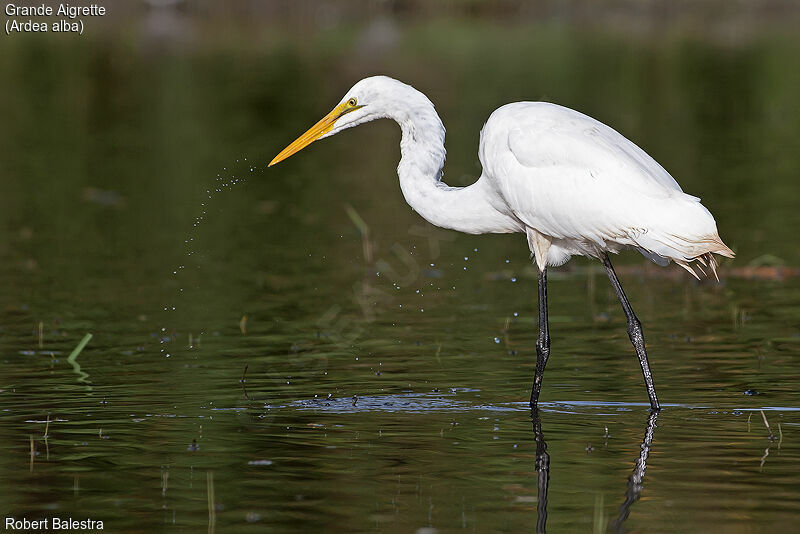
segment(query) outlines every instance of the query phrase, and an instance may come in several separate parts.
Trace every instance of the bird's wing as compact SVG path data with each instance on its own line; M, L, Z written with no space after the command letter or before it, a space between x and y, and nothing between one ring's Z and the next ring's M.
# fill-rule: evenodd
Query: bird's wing
M589 117L569 109L546 103L519 103L501 107L488 121L482 137L481 158L488 175L516 217L529 226L551 237L595 243L602 248L610 241L634 245L638 243L635 236L662 229L654 227L662 211L667 211L670 219L694 203L704 211L697 198L683 193L680 187L667 171L636 145L611 128Z

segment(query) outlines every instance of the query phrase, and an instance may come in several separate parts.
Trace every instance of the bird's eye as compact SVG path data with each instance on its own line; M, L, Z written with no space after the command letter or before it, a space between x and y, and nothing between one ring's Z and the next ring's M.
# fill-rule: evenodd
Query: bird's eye
M349 107L355 107L357 103L357 100L354 98L350 98L347 103Z

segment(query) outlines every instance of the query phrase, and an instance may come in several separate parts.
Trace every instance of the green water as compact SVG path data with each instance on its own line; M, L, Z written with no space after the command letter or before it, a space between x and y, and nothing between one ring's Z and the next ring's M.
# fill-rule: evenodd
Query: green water
M74 38L19 36L4 39L0 56L3 109L0 168L0 448L0 514L20 518L68 517L101 520L110 532L524 532L545 525L550 532L771 532L789 529L800 521L800 277L754 269L761 265L799 266L800 75L795 67L800 40L786 32L761 30L731 44L677 32L631 36L606 30L457 19L396 21L394 47L363 47L368 23L311 31L273 24L266 33L230 31L165 41L150 38L135 19L114 32ZM665 165L689 193L702 197L738 258L721 266L721 283L696 282L677 269L649 266L634 252L617 258L618 273L644 327L662 412L649 420L647 397L618 303L599 264L578 259L550 273L551 353L536 421L525 405L535 363L536 281L522 236L469 236L433 229L407 208L396 181L399 131L390 123L370 124L313 146L274 169L265 162L330 109L355 80L378 71L409 81L431 96L448 129L447 183L465 185L478 176L477 132L492 109L510 100L546 99L579 109L620 129ZM73 362L67 358L87 332L94 336ZM346 206L367 224L363 239Z

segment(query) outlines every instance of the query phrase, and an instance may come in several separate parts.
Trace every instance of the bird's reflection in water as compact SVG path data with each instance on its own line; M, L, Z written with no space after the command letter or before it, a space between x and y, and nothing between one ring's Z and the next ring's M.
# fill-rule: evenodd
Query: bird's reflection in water
M645 473L646 465L653 439L658 415L658 411L652 411L649 416L643 440L640 449L640 454L635 463L634 469L628 480L628 488L626 492L625 500L620 507L618 516L610 525L614 532L624 532L623 522L629 517L631 505L639 499L643 488L643 480Z
M628 480L628 486L623 504L619 507L619 514L610 524L610 531L615 532L625 532L623 524L630 514L630 508L640 497L643 487L643 480L656 426L658 411L652 411L649 415L640 449L639 457L635 461L634 469ZM538 408L534 407L531 411L532 428L536 445L536 454L535 467L537 474L537 487L538 491L537 508L538 515L536 532L542 534L546 533L547 509L547 497L550 473L550 457L547 451L547 445L542 432L540 415Z
M531 408L531 415L534 437L536 444L536 452L535 469L537 473L537 487L538 491L537 508L538 517L537 522L537 533L545 533L546 529L547 511L547 494L549 482L549 478L550 458L547 452L547 445L544 439L541 429L541 421L537 405Z

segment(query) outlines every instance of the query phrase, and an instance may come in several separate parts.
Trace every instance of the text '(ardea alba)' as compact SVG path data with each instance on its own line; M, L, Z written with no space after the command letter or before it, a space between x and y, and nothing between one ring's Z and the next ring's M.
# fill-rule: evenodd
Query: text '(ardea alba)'
M720 240L714 218L697 197L686 194L668 172L640 148L610 127L574 110L545 102L520 102L504 105L492 113L481 132L479 156L484 172L474 184L466 187L449 187L442 180L445 157L445 129L430 99L413 87L388 77L375 75L357 82L330 113L277 155L269 166L280 162L316 140L375 119L386 118L396 120L402 130L400 163L397 170L403 195L410 206L432 225L473 234L523 232L538 267L539 323L536 369L530 399L532 407L537 403L550 346L547 312L546 267L564 264L573 254L597 258L603 263L626 316L629 335L640 362L652 409L660 409L648 363L641 323L633 312L607 254L633 247L662 267L673 261L697 277L708 268L716 275L717 261L713 253L732 258L735 253Z

